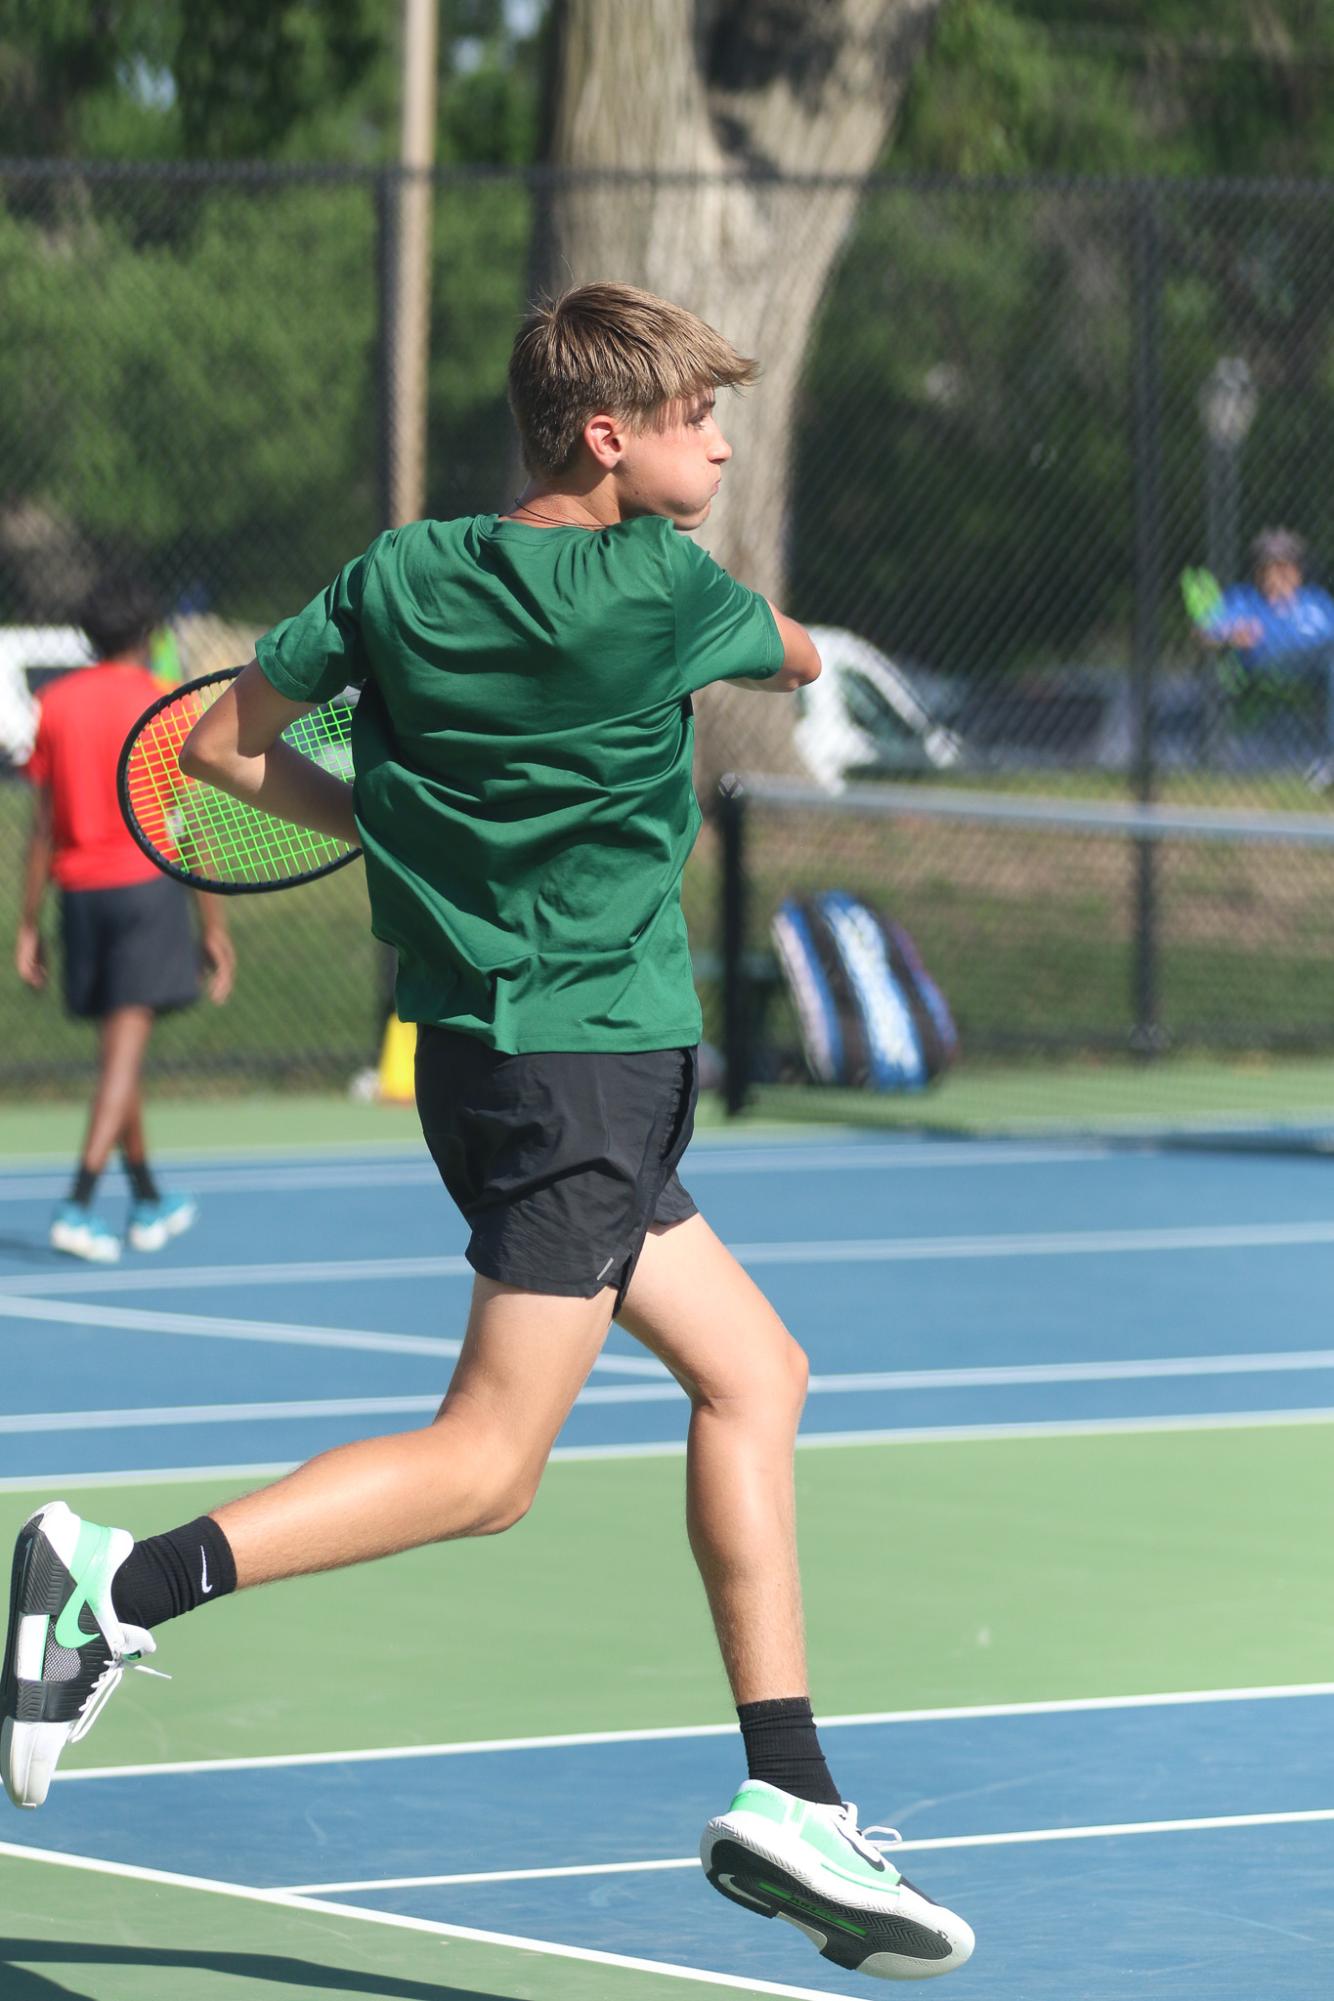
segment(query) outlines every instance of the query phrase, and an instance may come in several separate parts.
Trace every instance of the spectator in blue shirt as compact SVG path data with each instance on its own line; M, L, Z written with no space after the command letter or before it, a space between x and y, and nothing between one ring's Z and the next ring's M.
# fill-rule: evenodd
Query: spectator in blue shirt
M1215 610L1196 627L1206 646L1231 649L1241 677L1263 674L1292 683L1314 682L1322 712L1319 728L1323 751L1307 770L1308 784L1321 792L1334 787L1334 600L1325 590L1305 582L1306 544L1300 536L1285 528L1264 529L1252 544L1254 582L1236 584L1224 592Z
M1246 667L1280 668L1289 662L1298 671L1313 664L1305 657L1334 645L1334 601L1327 592L1304 581L1306 546L1301 537L1285 529L1266 529L1253 542L1254 582L1234 585L1225 592L1218 607L1199 629L1206 644L1235 648Z

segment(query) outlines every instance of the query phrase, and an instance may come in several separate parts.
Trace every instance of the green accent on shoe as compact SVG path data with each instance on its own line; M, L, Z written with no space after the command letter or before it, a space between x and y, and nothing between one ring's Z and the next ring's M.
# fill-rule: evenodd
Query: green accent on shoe
M758 1878L760 1888L776 1898L783 1907L802 1912L824 1923L858 1937L867 1937L867 1930L852 1923L839 1914L827 1910L794 1895L788 1889Z
M786 1797L767 1787L743 1786L732 1801L730 1811L745 1811L767 1820L780 1824L786 1823L792 1806Z
M82 1521L70 1569L76 1588L62 1609L56 1624L54 1637L57 1645L76 1652L94 1637L82 1629L79 1623L80 1614L85 1604L90 1604L93 1595L106 1595L114 1571L107 1566L113 1530Z
M887 1860L880 1869L865 1859L822 1813L808 1810L804 1807L794 1818L798 1837L819 1854L825 1867L848 1882L883 1893L893 1891L902 1880Z
M854 1846L838 1833L825 1814L805 1802L763 1785L747 1785L736 1796L729 1811L743 1811L775 1823L790 1826L795 1834L819 1854L823 1868L855 1886L887 1895L897 1890L902 1878L886 1859L880 1869L860 1855Z

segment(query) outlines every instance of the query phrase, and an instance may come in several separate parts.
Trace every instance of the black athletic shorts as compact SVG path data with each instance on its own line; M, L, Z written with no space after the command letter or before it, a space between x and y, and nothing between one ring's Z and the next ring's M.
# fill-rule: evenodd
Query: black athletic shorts
M120 887L61 892L64 995L71 1014L98 1019L118 1008L133 1005L146 1006L163 1013L189 1005L199 994L200 955L189 908L189 894L183 886L164 877Z
M619 1307L650 1225L682 1222L697 1212L675 1171L692 1133L697 1089L696 1051L500 1053L469 1035L423 1025L417 1039L416 1094L423 1132L448 1191L472 1228L467 1260L481 1276L536 1292L587 1298L615 1285Z

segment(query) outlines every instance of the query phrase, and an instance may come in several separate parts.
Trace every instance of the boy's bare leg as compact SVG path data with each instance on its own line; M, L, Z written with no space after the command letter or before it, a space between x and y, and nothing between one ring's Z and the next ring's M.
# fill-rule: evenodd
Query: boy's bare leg
M438 1540L502 1531L524 1515L534 1496L552 1444L607 1334L615 1294L608 1288L592 1300L541 1295L477 1278L463 1349L442 1407L430 1427L366 1440L325 1452L270 1487L213 1510L235 1559L238 1587L346 1565Z
M126 1162L144 1162L146 1158L146 1142L143 1117L143 1099L141 1090L137 1087L120 1133L118 1143Z
M135 1005L114 1009L102 1019L100 1034L100 1063L98 1084L90 1111L80 1164L93 1175L100 1175L126 1127L137 1114L142 1064L155 1019L152 1008Z
M623 1326L667 1364L692 1400L687 1469L687 1522L692 1550L700 1569L734 1699L739 1705L805 1694L807 1681L795 1521L793 1449L807 1381L806 1357L763 1294L699 1215L649 1234L618 1319Z

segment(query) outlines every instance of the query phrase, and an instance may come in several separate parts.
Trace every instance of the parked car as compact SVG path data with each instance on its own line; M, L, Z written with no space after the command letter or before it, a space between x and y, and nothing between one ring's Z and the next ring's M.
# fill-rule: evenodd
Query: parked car
M35 692L44 682L72 668L86 664L90 657L84 634L72 626L0 626L0 768L24 764L31 750L36 723Z
M798 720L793 734L797 751L812 778L828 791L840 791L849 783L950 770L965 761L964 739L935 713L938 690L927 688L926 678L897 664L872 643L846 629L817 626L809 629L823 661L821 677L798 693Z

